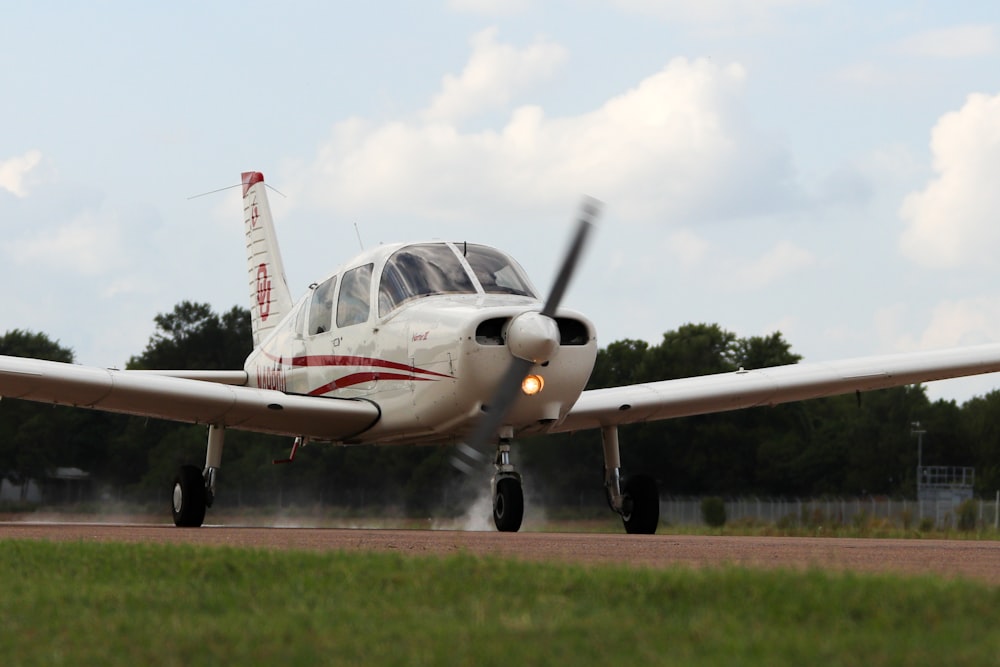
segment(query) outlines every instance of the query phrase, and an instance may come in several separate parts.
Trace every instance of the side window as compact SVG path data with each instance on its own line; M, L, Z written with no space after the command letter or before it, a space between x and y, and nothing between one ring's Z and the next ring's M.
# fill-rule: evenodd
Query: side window
M332 327L332 307L337 277L335 276L314 288L309 311L308 335L314 335L330 331Z
M370 305L370 290L373 267L372 263L347 271L342 278L337 308L336 322L338 327L343 327L361 323L368 320Z
M297 305L297 309L295 318L293 331L295 336L300 337L306 333L305 327L306 323L306 316L308 309L308 302L311 298L311 296L306 296Z

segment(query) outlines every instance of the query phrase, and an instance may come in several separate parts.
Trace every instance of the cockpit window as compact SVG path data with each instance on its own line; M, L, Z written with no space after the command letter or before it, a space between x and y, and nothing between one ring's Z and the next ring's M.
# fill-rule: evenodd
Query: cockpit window
M476 288L459 259L448 245L440 243L407 246L394 253L387 261L382 273L379 291L379 316L386 315L399 305L411 299L431 295L461 293L476 294Z
M368 318L370 307L370 289L373 265L367 264L345 272L342 278L337 308L336 322L338 327L343 327L365 322Z
M472 268L478 280L487 294L507 294L536 297L530 283L518 265L505 255L492 248L485 246L470 244L466 246L458 246L465 251L466 259Z

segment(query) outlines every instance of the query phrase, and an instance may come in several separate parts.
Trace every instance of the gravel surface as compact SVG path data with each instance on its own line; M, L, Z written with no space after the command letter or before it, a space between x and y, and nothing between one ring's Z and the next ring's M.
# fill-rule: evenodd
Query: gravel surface
M194 529L181 529L168 525L84 523L39 523L12 521L0 523L0 539L27 539L175 543L263 548L369 551L389 551L416 555L467 554L502 556L536 561L553 560L586 564L617 563L629 566L664 567L678 565L697 567L736 565L753 567L796 569L823 568L837 571L886 572L970 578L992 584L1000 583L1000 541L862 539L858 538L792 538L666 535L638 536L607 534L473 532L387 529L265 528L210 526Z

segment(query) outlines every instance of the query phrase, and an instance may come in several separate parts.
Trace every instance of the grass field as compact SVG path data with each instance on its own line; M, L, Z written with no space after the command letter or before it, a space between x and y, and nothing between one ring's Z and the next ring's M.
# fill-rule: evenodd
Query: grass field
M397 665L686 665L971 665L994 664L1000 654L1000 636L994 628L1000 588L965 581L809 572L668 569L660 570L527 563L462 555L444 558L416 558L383 553L353 554L104 543L60 543L0 540L0 660L5 665L258 665L382 664Z

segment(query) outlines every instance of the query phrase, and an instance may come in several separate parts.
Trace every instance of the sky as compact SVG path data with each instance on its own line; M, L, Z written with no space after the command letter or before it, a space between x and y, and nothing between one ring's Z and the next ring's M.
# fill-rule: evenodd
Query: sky
M600 345L627 338L658 342L664 332L689 322L715 323L743 338L780 332L806 362L1000 341L1000 4L993 2L870 2L807 0L441 0L437 2L52 2L5 3L0 38L0 278L5 285L0 330L41 331L74 351L77 363L121 367L149 341L156 316L184 300L209 303L219 313L248 303L240 189L192 197L238 184L242 171L259 170L274 189L270 197L290 285L296 293L374 243L436 238L493 244L516 256L543 293L551 284L583 195L604 201L604 213L564 302L596 323ZM928 396L961 402L1000 387L1000 374L927 384Z

